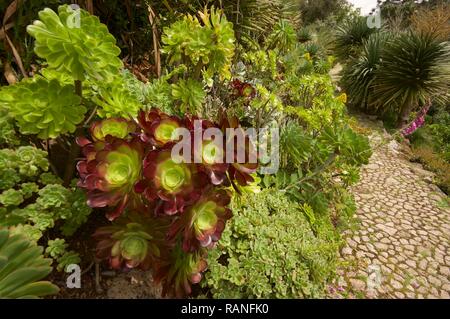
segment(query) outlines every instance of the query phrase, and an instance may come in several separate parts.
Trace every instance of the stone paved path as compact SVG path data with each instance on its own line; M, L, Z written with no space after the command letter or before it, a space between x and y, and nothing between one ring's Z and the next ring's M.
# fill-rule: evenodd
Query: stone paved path
M420 165L410 163L402 153L400 146L385 133L379 124L372 132L371 141L373 145L384 145L375 150L369 164L362 168L360 183L353 189L358 208L356 216L360 221L359 229L346 233L347 245L341 252L343 262L347 265L340 274L339 283L346 291L351 291L354 296L364 298L449 298L450 292L450 211L446 197L432 182L432 174L422 169ZM374 122L366 121L365 126L374 126Z

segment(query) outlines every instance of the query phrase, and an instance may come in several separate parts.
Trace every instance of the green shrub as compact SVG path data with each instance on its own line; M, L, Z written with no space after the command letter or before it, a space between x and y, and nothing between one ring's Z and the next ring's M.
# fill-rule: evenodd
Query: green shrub
M315 235L304 213L305 208L272 189L266 189L256 194L248 194L235 200L232 205L235 215L224 232L216 250L209 255L209 270L206 275L206 282L214 298L317 298L323 296L325 283L332 277L336 266L337 252L339 241L321 238L326 227L325 225L318 228L319 235Z

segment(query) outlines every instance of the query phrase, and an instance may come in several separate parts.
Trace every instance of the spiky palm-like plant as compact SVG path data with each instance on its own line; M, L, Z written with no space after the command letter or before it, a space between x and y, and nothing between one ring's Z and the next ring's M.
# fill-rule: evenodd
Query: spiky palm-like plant
M409 114L422 103L429 99L442 102L448 100L448 92L450 85L450 44L446 42L441 42L431 35L425 33L417 34L410 32L399 35L387 44L381 55L381 63L375 74L374 89L373 93L376 98L375 103L384 109L393 109L398 110L398 126L405 124L408 120Z
M341 79L341 84L345 91L349 93L349 104L351 105L365 110L371 112L370 103L372 99L371 91L373 88L373 84L375 77L375 71L379 68L382 49L388 40L392 35L388 33L374 33L364 42L361 54L359 57L352 60L345 66L342 78Z
M335 48L336 56L340 59L344 61L348 60L350 58L355 58L359 56L364 40L368 39L370 35L374 33L377 30L374 28L369 28L367 24L367 17L356 17L358 18L351 19L344 22L342 26L338 27L336 37L335 44Z

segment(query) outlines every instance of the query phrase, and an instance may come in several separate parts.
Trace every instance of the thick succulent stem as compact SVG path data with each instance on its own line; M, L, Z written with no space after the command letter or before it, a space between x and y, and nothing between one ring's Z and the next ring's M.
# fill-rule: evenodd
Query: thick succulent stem
M64 184L65 186L69 186L75 171L75 161L78 156L79 156L80 152L80 148L76 142L77 141L73 141L69 152L69 155L64 175ZM79 80L75 80L75 93L82 98L82 82ZM78 126L75 132L75 136L77 137L82 135L82 127Z

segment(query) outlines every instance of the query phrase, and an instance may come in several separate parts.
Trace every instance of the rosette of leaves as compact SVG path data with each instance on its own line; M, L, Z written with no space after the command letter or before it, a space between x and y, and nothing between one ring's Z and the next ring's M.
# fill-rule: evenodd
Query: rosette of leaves
M177 129L183 127L182 120L175 116L170 116L166 114L155 108L153 108L149 111L140 111L138 118L139 124L143 131L141 138L144 142L148 142L157 147L163 147L170 143L173 143L179 140L179 137L175 135Z
M93 236L98 242L96 249L96 258L100 260L108 259L112 268L117 269L121 269L122 267L147 269L154 264L156 258L160 257L162 253L167 250L165 238L168 225L166 219L156 218L147 213L141 212L132 212L130 216L119 219L114 225L100 228L95 232Z
M69 265L74 264L79 264L81 261L79 254L73 251L67 251L68 245L64 239L55 238L57 239L47 241L47 246L44 252L57 262L57 270L60 271L65 270Z
M162 39L163 45L163 51L169 55L171 63L184 62L183 59L188 58L192 64L198 70L204 70L204 79L211 79L217 72L222 79L227 79L231 77L230 70L235 47L234 44L235 40L233 26L220 11L212 7L209 12L206 8L204 12L198 12L199 18L189 15L185 16L182 20L176 22L169 27L164 29L164 33Z
M80 177L78 186L87 190L88 204L91 207L116 207L113 211L109 212L107 216L111 221L121 215L128 204L136 199L133 189L135 184L140 178L142 167L142 161L143 151L142 146L136 138L130 142L107 135L105 141L100 141L92 142L84 138L77 140L86 158L78 162L77 167ZM118 134L123 136L124 132L115 132L112 134Z
M44 151L31 146L22 146L15 150L11 149L0 149L0 190L3 190L12 188L23 179L34 179L39 173L48 169L49 165L47 158L47 153Z
M75 94L73 85L66 85L62 86L57 80L47 80L37 75L33 80L24 80L17 84L2 90L2 95L0 98L0 105L2 104L7 108L10 115L14 118L21 133L26 135L35 134L42 139L55 138L62 134L73 133L77 127L82 121L86 112L86 108L82 106L80 97Z
M281 19L274 27L274 29L266 41L266 45L268 49L278 49L281 53L285 53L294 47L297 42L297 35L295 30L293 26L289 21L285 19Z
M135 95L130 92L121 79L116 79L114 82L102 84L98 87L98 94L92 97L92 101L100 107L97 112L99 116L103 118L118 117L129 119L135 118L142 107L142 105Z
M183 115L185 113L197 114L200 112L201 108L206 96L202 83L192 79L186 79L188 80L181 79L176 83L172 85L172 95L174 100L180 102L180 109Z
M40 57L46 60L50 68L69 74L76 80L82 81L88 76L97 80L110 80L122 67L122 62L118 57L120 50L116 45L116 40L108 31L107 27L99 21L98 17L90 15L87 11L80 9L73 9L67 5L63 5L58 8L58 13L48 8L39 12L39 19L27 28L28 33L35 38L35 53Z
M14 126L14 119L8 115L8 111L5 109L0 109L0 146L15 146L20 145L20 138L19 138Z
M51 259L45 259L42 255L42 247L37 246L33 243L28 241L21 235L11 235L8 229L0 229L0 298L28 299L35 298L58 293L59 288L47 281L40 281L52 272Z
M111 118L100 121L98 121L92 124L90 130L92 138L96 141L105 141L108 136L113 137L120 139L128 139L131 135L137 131L137 127L135 123L121 118Z
M234 79L231 83L232 93L235 98L239 98L250 99L254 98L256 95L256 89L249 83L242 81L238 79Z
M24 200L24 196L23 198L22 192L14 189L9 189L4 191L4 192L0 194L0 203L6 207L11 206L19 206Z
M198 250L202 247L208 248L212 248L220 238L225 226L226 221L232 217L231 210L227 207L231 199L231 194L223 189L219 191L212 191L194 204L186 209L184 213L177 217L171 226L169 233L169 239L174 239L181 233L183 240L182 247L185 252L193 252Z
M195 130L201 130L201 136L203 137L201 143L194 143L192 146L192 152L193 162L198 163L197 168L198 170L203 172L208 176L211 183L216 186L221 185L230 185L227 174L230 164L226 163L225 139L222 135L219 125L207 120L200 120L195 118L187 121L187 125L192 137L200 133ZM215 130L221 134L217 136L213 134L209 135L207 133L209 129ZM197 127L195 121L201 122L201 125Z
M136 185L136 190L141 193L151 202L157 201L158 203L155 209L156 214L173 215L184 210L185 206L192 204L200 198L203 189L207 184L207 179L206 175L196 170L194 165L182 162L180 163L175 162L171 155L171 149L151 150L144 159L143 170L144 180Z
M235 117L231 117L223 116L220 122L220 126L223 132L227 133L227 129L234 129L234 134L226 134L225 146L227 151L233 150L232 159L228 169L228 175L233 186L236 181L239 185L243 186L254 181L253 177L250 175L257 171L258 167L258 156L257 151L253 142L249 135L244 130L240 125L239 120Z
M174 293L176 297L183 297L192 293L191 285L199 283L202 278L202 274L207 268L206 254L205 249L190 253L183 251L180 245L176 245L166 258L160 261L156 267L156 271L154 276L155 282L162 282L163 286L162 296L164 296L170 293Z

